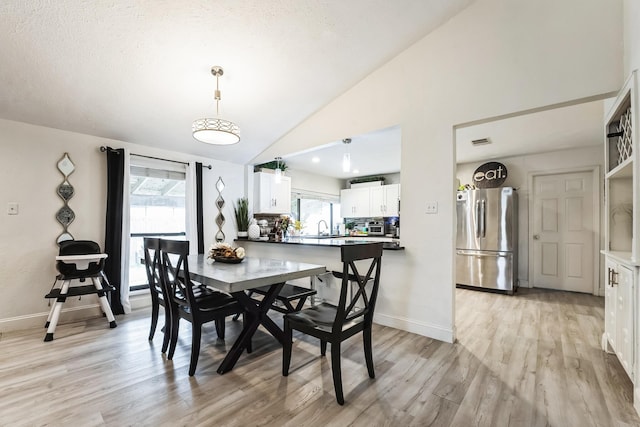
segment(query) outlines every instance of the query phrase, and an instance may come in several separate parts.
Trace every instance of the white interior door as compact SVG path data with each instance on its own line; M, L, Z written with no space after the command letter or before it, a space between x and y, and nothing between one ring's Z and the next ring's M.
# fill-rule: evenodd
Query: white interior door
M599 262L594 246L594 237L598 234L594 219L594 190L593 185L594 171L586 172L564 173L534 176L532 190L532 225L530 229L530 250L533 255L533 286L538 287L589 293L594 293L594 263Z

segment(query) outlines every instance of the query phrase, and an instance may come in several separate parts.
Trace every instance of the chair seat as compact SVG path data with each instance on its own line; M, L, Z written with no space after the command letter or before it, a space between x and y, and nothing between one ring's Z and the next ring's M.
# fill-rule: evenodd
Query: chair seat
M288 314L284 317L291 322L307 326L312 328L316 328L330 331L335 321L337 310L336 306L326 303L322 303L315 306L293 313ZM354 320L345 322L343 326L343 330L347 329L358 323L363 321L363 317L359 317Z
M316 290L294 285L287 283L285 283L278 295L276 299L280 300L284 300L291 301L304 297L315 295L317 292ZM265 286L256 288L250 290L261 295L266 295L270 288L270 286Z
M239 309L239 306L237 302L232 296L225 293L214 290L205 286L198 286L193 288L195 299L201 311L219 310L226 308L232 309L235 308ZM182 308L189 311L189 307L185 298Z
M297 312L302 309L307 297L317 294L316 290L312 289L285 283L275 299L280 304L272 304L272 309L285 314L295 312ZM270 286L264 286L262 287L254 288L249 290L249 296L254 293L261 295L266 295L270 288ZM295 308L292 302L297 301Z

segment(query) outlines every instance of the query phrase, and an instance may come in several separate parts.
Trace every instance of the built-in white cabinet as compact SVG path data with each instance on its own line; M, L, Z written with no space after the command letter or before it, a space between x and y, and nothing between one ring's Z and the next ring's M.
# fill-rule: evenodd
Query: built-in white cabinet
M280 182L276 182L276 178L275 174L263 172L258 172L254 174L254 213L259 214L288 214L291 210L291 178L286 176L281 176Z
M616 298L617 302L616 309L616 354L628 375L633 378L634 356L634 334L635 330L633 320L634 270L620 263L614 273L617 286Z
M387 185L375 187L370 187L370 216L375 217L384 217L399 216L399 208L400 184L393 184L391 185Z
M366 217L370 216L370 187L363 187L361 188L356 188L341 190L340 195L341 211L341 215L343 218Z
M602 344L604 349L615 354L634 384L634 406L640 414L640 328L633 319L639 319L640 293L638 280L640 268L640 175L640 151L638 147L638 95L637 71L633 71L616 98L605 119L604 133L605 149L605 181L604 220L605 247L602 252L605 258L605 330Z
M636 269L609 258L606 261L605 304L605 334L609 345L607 350L614 352L630 378L633 378L634 358L634 343L635 329L633 320L634 314L635 274Z

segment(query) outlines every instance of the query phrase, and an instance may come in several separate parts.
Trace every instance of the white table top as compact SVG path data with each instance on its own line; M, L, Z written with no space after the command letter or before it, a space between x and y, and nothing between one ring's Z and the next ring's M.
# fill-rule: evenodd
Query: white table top
M318 275L326 272L326 266L291 261L252 257L247 257L239 264L228 264L217 262L210 264L207 260L206 255L201 254L188 256L191 279L204 284L229 293L237 292L261 286L284 282L290 280Z
M81 254L79 255L60 255L56 256L56 260L70 262L78 260L88 261L89 260L97 260L109 257L107 254Z

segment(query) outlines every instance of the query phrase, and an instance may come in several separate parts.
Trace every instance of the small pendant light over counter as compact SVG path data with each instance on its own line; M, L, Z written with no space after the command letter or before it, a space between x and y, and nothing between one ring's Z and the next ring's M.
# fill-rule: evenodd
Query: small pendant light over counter
M347 146L345 153L343 155L343 159L342 164L343 172L349 172L351 168L351 162L350 153L347 145L351 143L351 138L346 138L341 141Z
M212 66L211 71L212 75L216 77L216 89L214 93L214 98L216 101L216 118L205 118L195 120L192 125L192 133L194 138L199 141L210 144L219 145L229 145L234 144L240 141L240 129L236 124L230 121L219 118L219 104L221 97L218 84L219 78L224 72L222 68L218 66Z

